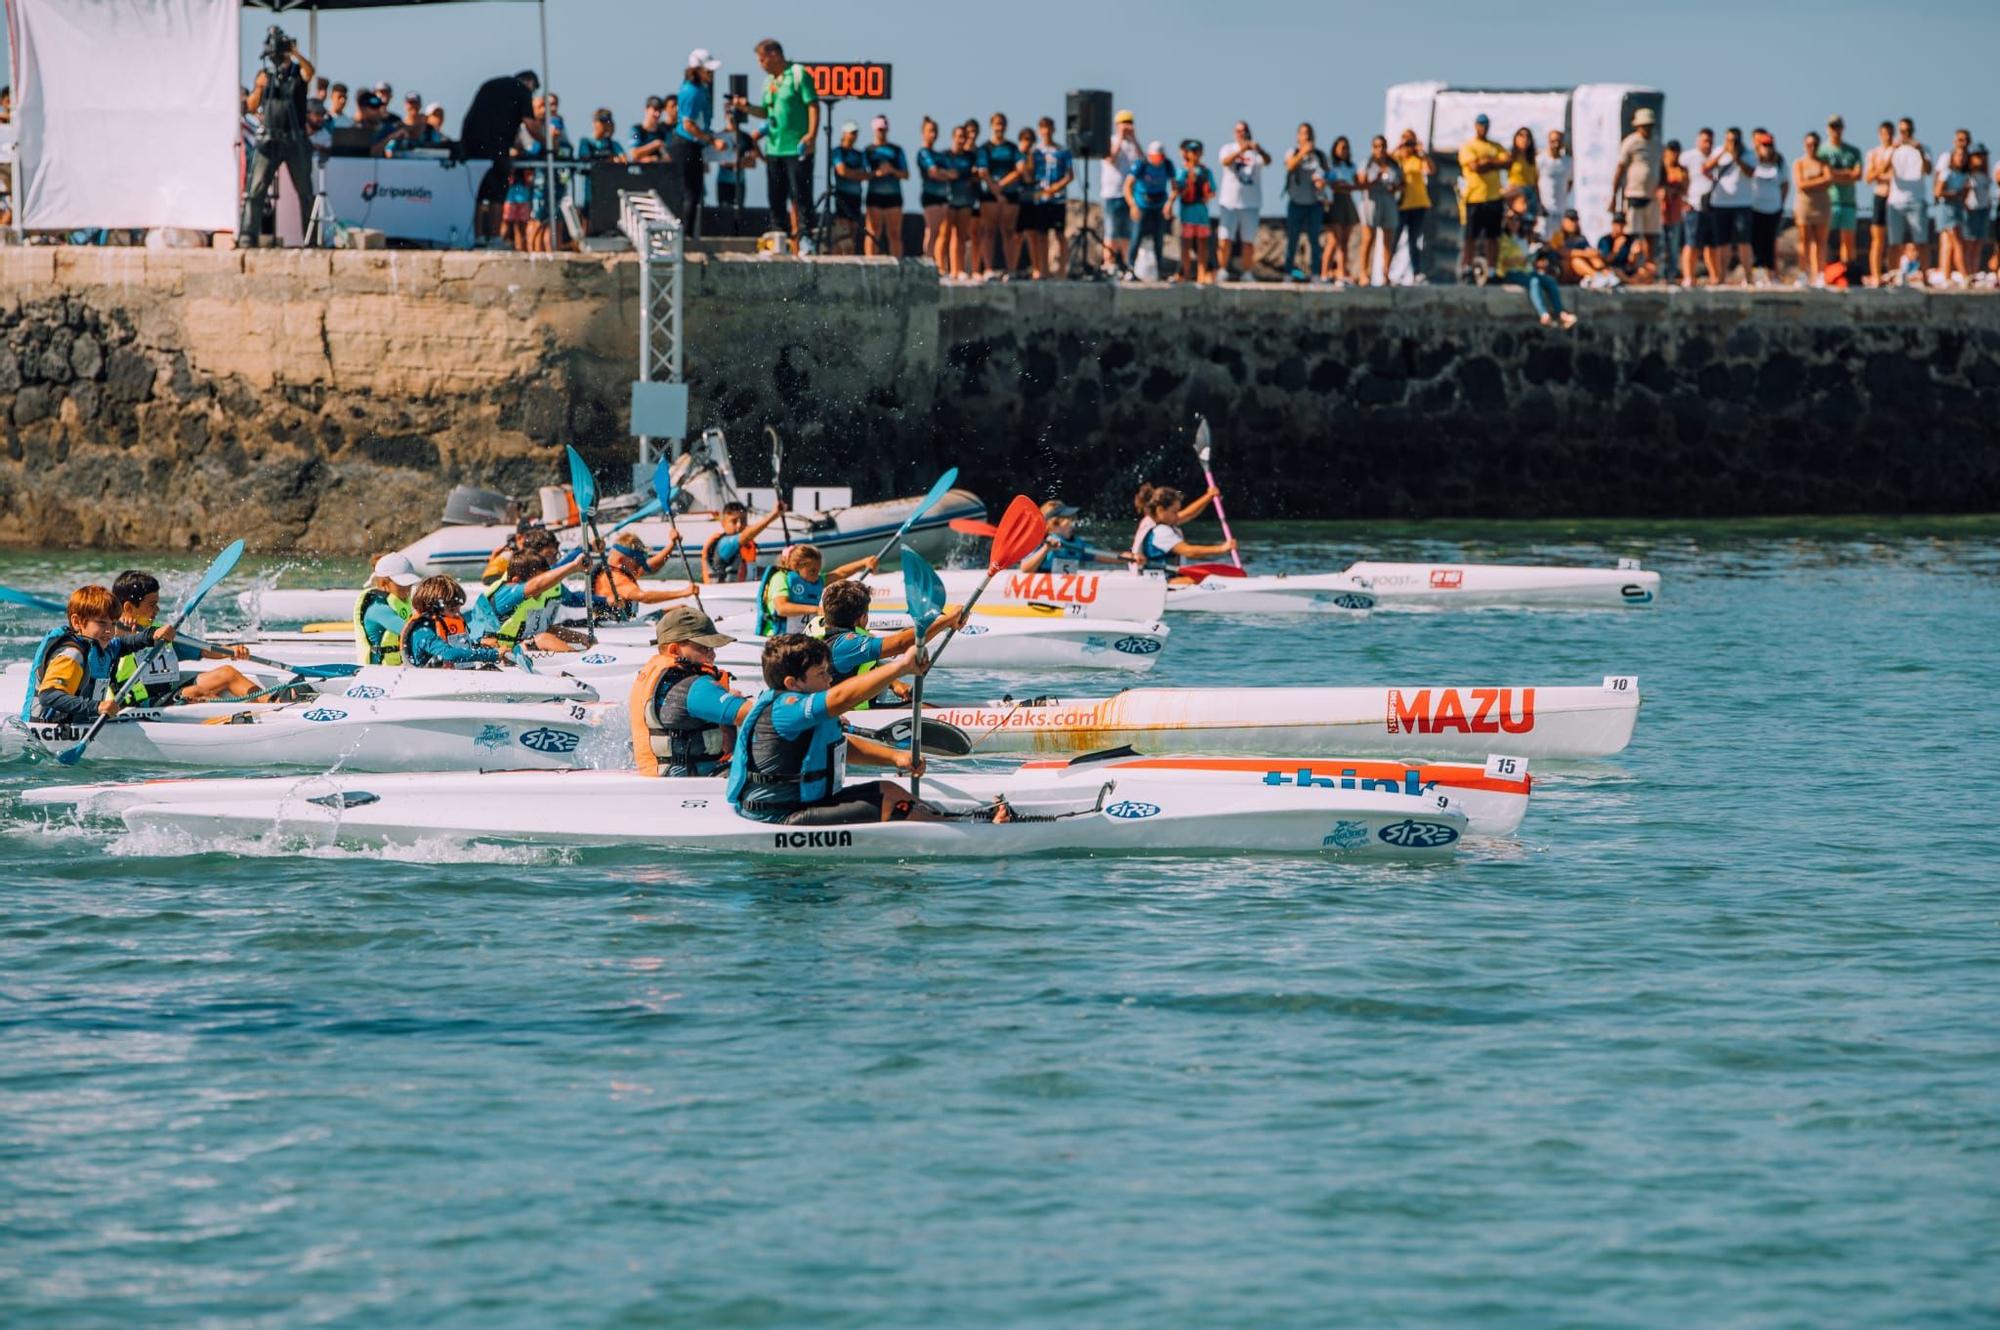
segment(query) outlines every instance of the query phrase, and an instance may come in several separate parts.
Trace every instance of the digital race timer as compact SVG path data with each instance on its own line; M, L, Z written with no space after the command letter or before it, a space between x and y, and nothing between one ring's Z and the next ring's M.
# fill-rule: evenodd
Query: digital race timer
M801 61L814 83L817 96L822 99L839 100L886 100L891 98L891 64L869 62L823 62Z

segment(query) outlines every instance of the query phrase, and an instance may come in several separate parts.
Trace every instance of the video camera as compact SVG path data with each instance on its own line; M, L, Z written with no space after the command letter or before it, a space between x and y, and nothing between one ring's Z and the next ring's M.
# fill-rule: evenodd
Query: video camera
M296 50L296 43L280 26L273 24L268 28L260 57L263 63L276 71L284 60Z

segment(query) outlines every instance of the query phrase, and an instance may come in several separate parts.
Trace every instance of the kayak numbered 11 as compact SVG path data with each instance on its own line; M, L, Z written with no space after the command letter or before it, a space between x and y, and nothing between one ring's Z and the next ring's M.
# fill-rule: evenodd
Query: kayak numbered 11
M1002 824L969 818L805 828L746 819L728 804L714 779L648 778L635 773L602 771L441 773L167 781L123 785L48 787L23 796L30 805L73 808L80 816L118 818L129 828L180 832L205 853L215 836L278 837L283 845L404 845L436 840L571 846L637 846L825 862L862 859L984 859L1047 854L1308 854L1347 860L1433 860L1451 856L1469 830L1468 816L1448 796L1383 789L1314 788L1310 795L1255 780L1198 781L1180 774L1114 769L1079 773L1035 771L925 778L923 796L949 813L976 813L1003 796L1018 820Z

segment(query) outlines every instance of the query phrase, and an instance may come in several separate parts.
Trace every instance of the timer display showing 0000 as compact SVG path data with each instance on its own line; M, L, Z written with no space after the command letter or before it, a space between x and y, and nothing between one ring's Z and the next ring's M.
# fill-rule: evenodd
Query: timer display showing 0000
M862 62L805 62L805 66L814 83L817 96L823 99L848 100L886 100L891 98L891 65L884 63Z

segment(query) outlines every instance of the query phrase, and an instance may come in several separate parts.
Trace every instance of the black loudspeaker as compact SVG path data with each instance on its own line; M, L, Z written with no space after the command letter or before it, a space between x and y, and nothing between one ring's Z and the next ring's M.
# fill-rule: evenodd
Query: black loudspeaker
M1112 94L1105 90L1072 90L1067 94L1066 113L1067 146L1072 153L1081 157L1102 158L1109 152L1112 134Z

